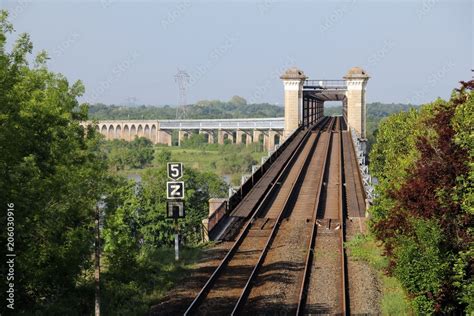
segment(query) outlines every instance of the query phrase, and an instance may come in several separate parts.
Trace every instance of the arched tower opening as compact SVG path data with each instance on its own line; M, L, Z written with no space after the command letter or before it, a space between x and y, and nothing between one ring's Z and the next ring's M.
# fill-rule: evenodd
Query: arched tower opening
M365 98L365 93L367 82L370 77L361 67L352 67L341 80L308 79L302 70L295 67L289 69L280 77L283 81L284 87L284 96L285 118L284 139L293 133L299 127L307 128L320 120L324 115L324 102L340 101L342 105L342 115L347 123L348 129L353 128L359 138L364 141L366 137L366 118L367 112Z

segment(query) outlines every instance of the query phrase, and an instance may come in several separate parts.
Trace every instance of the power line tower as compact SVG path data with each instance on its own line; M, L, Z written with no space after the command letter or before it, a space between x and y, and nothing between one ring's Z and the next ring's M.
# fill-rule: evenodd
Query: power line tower
M178 104L178 105L176 109L176 119L185 119L186 117L186 106L187 104L186 93L189 82L190 77L189 75L186 71L178 69L178 73L174 76L175 80L178 84L179 93Z

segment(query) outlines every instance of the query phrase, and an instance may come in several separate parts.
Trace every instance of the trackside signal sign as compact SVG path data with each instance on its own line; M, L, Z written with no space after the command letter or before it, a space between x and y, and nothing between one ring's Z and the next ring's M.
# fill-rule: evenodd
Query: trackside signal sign
M180 179L183 175L183 167L182 163L176 162L169 162L167 165L168 177L175 181Z
M167 184L167 199L175 200L179 200L184 199L184 182L180 181L168 181Z
M167 201L167 217L170 218L184 218L185 216L184 201Z

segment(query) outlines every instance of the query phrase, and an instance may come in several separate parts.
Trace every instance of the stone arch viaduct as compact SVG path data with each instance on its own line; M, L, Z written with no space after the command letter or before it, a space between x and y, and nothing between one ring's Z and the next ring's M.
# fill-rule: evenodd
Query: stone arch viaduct
M223 144L227 142L238 144L262 143L268 151L281 143L283 135L284 118L266 118L260 119L234 119L214 120L210 119L194 120L116 120L98 121L95 128L108 140L119 139L130 141L137 137L144 137L150 140L155 144L163 144L171 146L173 132L177 131L178 145L192 134L198 133L204 135L208 143L214 143ZM91 120L82 124L95 124Z

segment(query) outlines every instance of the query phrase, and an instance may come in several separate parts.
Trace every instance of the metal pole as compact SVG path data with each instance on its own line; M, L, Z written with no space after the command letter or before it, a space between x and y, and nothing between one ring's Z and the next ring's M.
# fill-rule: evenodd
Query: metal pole
M100 316L100 211L98 206L96 206L95 220L96 224L96 228L95 249L95 301L95 316Z
M175 260L178 261L179 261L179 236L178 225L178 221L179 220L175 219L175 246Z

